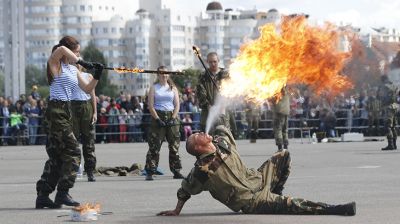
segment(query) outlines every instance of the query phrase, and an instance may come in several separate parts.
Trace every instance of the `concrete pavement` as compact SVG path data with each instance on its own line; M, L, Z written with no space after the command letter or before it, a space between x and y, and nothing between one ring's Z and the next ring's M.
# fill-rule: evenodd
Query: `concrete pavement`
M102 204L102 211L114 214L99 216L97 223L259 223L359 223L399 223L400 217L398 210L400 206L400 150L383 152L379 149L387 143L383 142L364 142L301 144L299 139L290 139L290 150L292 154L292 171L283 194L334 204L357 201L357 215L353 217L331 216L256 215L246 215L233 212L210 196L208 192L204 192L191 198L184 207L180 217L158 217L154 215L160 211L174 208L176 204L176 191L180 184L180 180L173 180L168 168L168 156L166 144L162 147L160 166L166 175L157 177L151 182L145 182L143 176L113 177L99 176L96 183L89 183L84 179L78 180L70 195L80 202L98 202ZM65 208L56 210L34 210L34 202L36 197L35 184L41 174L47 156L43 146L0 147L0 223L55 223L70 222L69 209ZM98 166L129 166L136 161L144 166L147 144L143 143L130 144L101 144L96 146ZM239 151L248 167L258 168L276 149L272 140L260 140L251 145L248 141L242 140L237 142ZM184 142L181 146L184 175L189 172L195 160L184 151Z

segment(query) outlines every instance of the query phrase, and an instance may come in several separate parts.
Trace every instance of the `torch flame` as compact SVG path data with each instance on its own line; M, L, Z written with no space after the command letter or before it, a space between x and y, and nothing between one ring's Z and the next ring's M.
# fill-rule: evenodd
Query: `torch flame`
M240 50L238 55L233 61L229 68L230 78L221 84L221 95L228 97L245 96L246 100L261 103L272 97L280 97L281 90L285 85L296 84L307 84L318 94L327 91L334 95L353 86L347 77L340 75L346 60L351 56L350 53L342 52L337 49L339 38L341 34L337 28L330 24L326 24L322 27L312 27L308 25L305 16L299 16L294 18L287 17L283 17L279 33L273 24L267 24L260 28L261 34L259 38L243 45Z
M131 68L126 68L122 67L120 68L114 68L114 72L115 71L118 73L137 73L144 72L144 70L142 69L137 68L139 67Z
M98 203L93 204L89 203L85 203L73 208L71 208L75 211L79 212L81 214L87 213L89 210L93 210L97 212L97 213L101 213L100 212L101 205Z

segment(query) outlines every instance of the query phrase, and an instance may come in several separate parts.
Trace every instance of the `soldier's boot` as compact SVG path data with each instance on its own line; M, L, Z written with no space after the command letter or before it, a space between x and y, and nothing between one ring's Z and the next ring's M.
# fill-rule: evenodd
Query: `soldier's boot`
M73 199L69 194L68 191L58 191L55 198L55 204L60 205L60 206L64 204L64 205L71 206L78 206L81 204Z
M397 138L394 138L393 141L393 146L394 150L397 150Z
M278 149L278 153L279 152L283 151L283 148L281 144L279 144L277 145Z
M174 176L173 174L173 179L184 179L184 177L180 172L179 170L173 172Z
M95 182L96 181L93 171L87 171L88 182Z
M251 130L250 139L250 143L256 143L257 135L257 133L253 130L252 132Z
M49 194L47 194L39 193L36 199L36 203L35 208L38 209L48 208L53 209L61 208L61 205L58 205L53 202L49 197Z
M354 216L356 213L356 204L355 202L351 202L349 203L340 205L336 205L328 206L326 210L327 214L330 215L339 215L350 216Z
M385 147L380 150L384 150L382 151L390 150L394 150L395 149L393 143L392 139L388 139L388 146Z
M287 150L288 148L288 144L284 144L283 147L283 149Z
M154 180L153 175L153 173L149 171L146 171L146 175L145 180L148 181L153 181Z
M280 185L279 187L275 187L272 191L272 193L282 196L282 192L284 188L283 186L281 187Z

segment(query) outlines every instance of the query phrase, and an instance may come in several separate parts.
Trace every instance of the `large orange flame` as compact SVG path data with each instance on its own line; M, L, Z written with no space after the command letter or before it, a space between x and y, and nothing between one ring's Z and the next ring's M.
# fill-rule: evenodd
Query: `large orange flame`
M248 100L261 103L267 99L275 96L280 97L281 90L285 85L296 84L304 84L308 85L318 94L326 91L332 94L337 94L352 86L351 83L347 77L340 75L345 62L351 55L338 49L339 38L342 33L334 26L330 24L326 24L321 27L313 27L307 24L305 16L299 16L294 18L290 17L283 17L279 32L273 24L267 24L260 28L260 37L243 45L240 50L238 55L233 61L229 68L230 79L222 83L221 88L221 94L227 97L244 96Z

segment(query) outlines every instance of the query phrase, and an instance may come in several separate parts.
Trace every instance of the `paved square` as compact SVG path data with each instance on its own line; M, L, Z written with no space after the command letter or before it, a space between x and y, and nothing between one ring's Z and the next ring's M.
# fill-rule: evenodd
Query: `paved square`
M357 215L353 217L331 216L258 215L246 215L233 212L210 196L208 192L204 192L191 198L186 204L180 217L156 217L156 213L162 210L173 209L176 204L176 191L180 185L180 180L172 180L172 175L168 169L168 151L165 142L162 148L160 166L166 175L156 177L153 182L145 182L143 176L111 177L101 176L97 177L97 182L89 183L85 178L78 180L70 195L80 202L101 202L103 212L110 212L114 214L99 216L97 223L208 223L216 224L221 223L350 223L400 223L400 150L392 151L380 151L387 142L364 142L301 144L299 139L290 139L290 150L292 158L292 171L283 194L319 201L337 204L352 201L357 201ZM0 219L2 224L13 223L70 223L69 210L65 208L57 210L38 210L34 209L36 195L35 184L41 174L47 156L44 146L21 146L17 147L0 147ZM144 165L148 144L142 143L134 144L101 144L96 146L98 166L129 166L135 162ZM255 144L251 144L246 140L237 141L239 151L248 167L258 168L275 150L274 142L270 140L260 140ZM182 143L181 152L183 163L183 173L187 174L193 166L194 158L187 154Z

